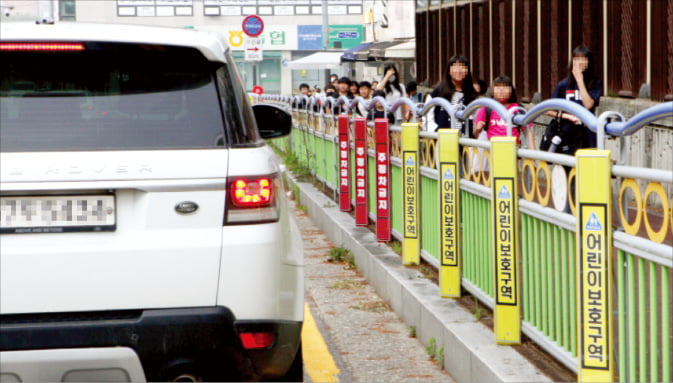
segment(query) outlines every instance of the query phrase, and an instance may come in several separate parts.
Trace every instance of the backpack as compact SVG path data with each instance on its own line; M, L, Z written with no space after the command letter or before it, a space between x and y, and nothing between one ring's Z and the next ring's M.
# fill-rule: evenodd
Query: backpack
M556 117L551 120L547 126L540 142L539 148L544 151L548 151L551 145L552 140L554 136L559 136L561 139L561 143L556 148L555 152L558 153L570 155L574 155L577 150L583 147L586 137L586 128L582 125L577 125L564 131L562 128L562 124L559 113Z
M552 139L556 136L560 136L560 118L553 118L548 124L542 137L538 148L542 151L548 151L552 143ZM558 145L556 152L560 149L561 145Z

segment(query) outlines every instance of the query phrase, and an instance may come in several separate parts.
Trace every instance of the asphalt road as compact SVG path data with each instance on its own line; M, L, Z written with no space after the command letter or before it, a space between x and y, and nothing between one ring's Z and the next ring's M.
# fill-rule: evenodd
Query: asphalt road
M456 382L430 356L431 345L423 345L415 336L415 329L408 327L376 293L361 274L347 260L339 262L338 245L331 243L303 211L297 209L293 200L293 209L304 240L306 271L306 306L311 315L306 315L303 334L304 375L307 382ZM438 355L440 351L435 349L433 354Z

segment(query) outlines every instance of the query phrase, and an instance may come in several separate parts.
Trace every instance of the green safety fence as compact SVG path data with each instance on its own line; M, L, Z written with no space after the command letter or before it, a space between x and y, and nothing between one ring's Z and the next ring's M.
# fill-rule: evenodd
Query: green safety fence
M670 195L673 185L666 173L621 166L614 169L614 208L627 218L615 219L612 250L608 253L612 260L612 268L609 273L613 285L611 322L613 327L614 380L632 382L671 381L671 289L673 242L673 200ZM555 210L546 190L553 187L549 168L555 165L554 160L525 150L519 150L520 179L530 181L531 170L536 181L537 191L531 194L521 193L520 220L520 245L522 314L523 332L574 372L578 372L578 359L580 354L578 318L578 264L575 201L571 201L573 212L569 214ZM462 275L464 287L489 307L494 308L494 261L491 240L493 229L491 217L491 203L489 179L472 176L461 180L461 223L463 264ZM332 116L322 115L315 118L300 118L290 139L274 140L274 144L281 152L288 149L324 183L332 189L338 184L336 135ZM427 261L437 266L439 262L439 213L438 176L432 159L430 166L422 167L420 175L421 249ZM394 202L402 200L402 180L400 160L393 151L390 172L393 234L402 241L402 211ZM369 186L369 216L375 219L375 196ZM370 186L374 183L375 162L371 155L368 163ZM558 162L574 175L574 164L565 159ZM645 207L658 195L660 202L655 208ZM461 139L461 146L470 147L475 140ZM652 217L664 217L657 228ZM437 147L434 143L425 142L420 147ZM633 219L633 205L637 215ZM419 140L433 140L425 137Z
M492 225L490 217L490 201L480 196L462 190L461 195L461 200L462 204L461 208L463 237L463 247L462 247L464 263L463 278L482 290L488 297L493 298L493 273L492 250L490 246L490 240L492 233Z

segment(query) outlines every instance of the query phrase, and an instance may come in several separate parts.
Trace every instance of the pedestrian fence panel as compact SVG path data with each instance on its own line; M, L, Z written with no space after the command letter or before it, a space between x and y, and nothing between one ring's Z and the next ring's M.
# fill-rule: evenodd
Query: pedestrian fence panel
M274 103L292 112L295 126L291 137L273 140L272 144L281 152L290 153L337 197L338 173L335 107L350 115L358 103L372 110L378 102L388 114L405 104L413 111L414 122L436 107L445 108L454 119L467 120L482 107L488 107L507 118L509 126L530 124L548 111L562 110L577 115L598 137L598 149L580 151L576 157L522 148L516 149L518 234L515 245L520 253L518 282L521 302L520 330L579 376L579 380L639 382L671 381L671 280L673 271L673 171L634 167L611 163L610 152L604 150L606 138L629 136L655 120L673 117L673 102L659 104L626 120L619 113L606 112L597 117L575 104L564 100L546 100L519 114L512 114L493 99L479 99L463 108L452 106L445 100L436 98L425 104L417 104L405 98L390 106L379 96L368 102L358 97L354 100L305 97L307 108L294 108L302 98L277 95L254 96L254 102ZM464 137L460 139L460 229L462 286L485 305L496 311L502 298L496 290L498 268L492 245L503 232L494 231L494 182L491 143ZM431 265L441 269L440 240L441 236L437 133L421 131L417 138L419 145L420 179L419 185L421 257ZM390 194L393 238L404 242L403 210L402 137L400 126L390 126ZM583 185L594 169L579 166L587 158L603 156L608 174L604 201L594 201L592 195L577 194L593 185ZM370 221L376 222L375 170L373 122L368 122L368 207ZM605 249L594 248L606 238L610 240ZM351 154L353 128L350 124ZM600 286L600 280L613 287Z

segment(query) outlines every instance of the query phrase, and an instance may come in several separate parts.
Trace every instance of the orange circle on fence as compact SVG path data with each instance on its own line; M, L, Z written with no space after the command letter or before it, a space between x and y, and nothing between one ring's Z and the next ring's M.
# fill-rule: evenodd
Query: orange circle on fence
M481 155L477 147L471 147L471 177L474 182L480 184L481 174L482 171L481 166ZM475 160L476 157L476 162Z
M540 161L537 169L535 174L536 182L536 187L537 195L539 203L543 206L547 206L548 205L551 193L551 179L550 170L548 164L544 161ZM540 182L536 180L538 180L541 172L545 174L547 184L546 193L542 194Z
M670 205L670 212L669 221L672 235L673 233L673 197L672 195L671 201L669 207Z
M421 144L423 148L421 161L424 167L429 167L435 169L437 168L436 163L435 157L436 149L436 141L431 139L421 138Z
M642 200L639 187L635 179L629 178L623 180L620 190L619 199L618 197L620 219L625 232L632 235L637 235L638 232L641 225L642 217ZM625 193L628 188L634 193L634 198L636 202L636 216L633 223L628 222L627 216L627 212L624 211L624 204L623 202Z
M482 152L482 157L484 157L480 160L481 168L481 178L483 182L484 186L489 187L491 186L490 159L490 151L485 149ZM486 171L483 169L489 169Z
M461 169L462 167L464 177L469 180L470 179L469 175L468 166L470 154L469 147L465 146L464 146L462 150L461 161Z
M391 157L403 158L402 157L401 144L400 139L401 141L400 133L398 132L392 132L390 133L391 145L391 154L390 152Z
M527 158L523 160L521 171L522 192L525 200L532 202L534 199L537 185L536 178L535 165L532 159ZM526 180L527 172L530 177L531 181L530 190L526 186Z
M650 223L649 214L645 211L643 211L644 220L647 233L650 240L662 244L666 236L667 227L669 223L668 216L665 211L668 211L668 201L663 186L659 183L650 182L646 188L642 204L647 205L647 199L650 194L657 194L662 203L663 217L662 225L658 231L653 230Z
M568 176L567 183L568 181L568 203L570 207L571 213L576 216L576 207L574 190L571 190L571 186L576 176L576 168L572 168L569 173Z
M480 184L481 172L481 156L478 149L472 146L471 151L471 177L474 182Z

